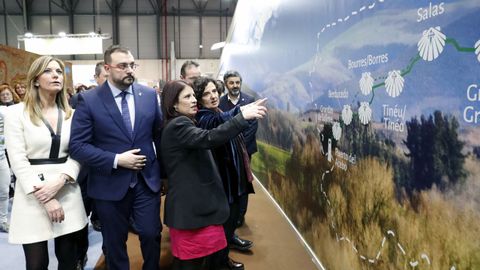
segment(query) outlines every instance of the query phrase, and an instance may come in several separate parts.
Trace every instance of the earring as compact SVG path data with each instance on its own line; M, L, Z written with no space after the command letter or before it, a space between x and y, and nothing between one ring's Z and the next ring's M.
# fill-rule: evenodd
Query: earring
M39 87L39 83L37 82L35 82L34 85L35 87Z

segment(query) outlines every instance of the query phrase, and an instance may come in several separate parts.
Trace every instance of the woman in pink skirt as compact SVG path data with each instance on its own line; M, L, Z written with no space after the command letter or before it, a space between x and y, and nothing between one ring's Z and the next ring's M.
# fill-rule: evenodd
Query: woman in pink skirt
M161 102L165 126L163 130L160 152L168 180L168 189L165 202L165 211L164 222L170 229L172 251L174 258L172 269L220 269L228 266L222 265L221 254L227 244L222 225L227 219L229 215L229 206L223 188L222 182L211 153L209 149L222 145L238 135L248 124L247 119L261 118L266 114L266 107L259 105L251 106L244 110L229 121L212 130L206 130L196 127L194 118L198 110L194 92L190 84L184 81L171 81L165 85L162 93Z

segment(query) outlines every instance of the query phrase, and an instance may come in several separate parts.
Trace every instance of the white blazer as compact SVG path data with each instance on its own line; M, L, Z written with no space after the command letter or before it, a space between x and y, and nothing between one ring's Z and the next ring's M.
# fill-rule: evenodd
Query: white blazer
M55 197L62 206L65 213L65 220L61 223L55 223L51 222L43 205L35 197L32 193L35 185L41 182L39 174L43 174L45 181L56 179L62 172L76 179L80 168L79 163L69 157L65 163L57 164L31 165L28 159L44 159L49 157L51 142L51 135L46 125L42 122L37 126L32 123L28 114L24 109L24 103L19 103L8 108L5 119L5 141L11 167L17 179L12 209L9 237L9 242L19 244L34 243L47 240L82 229L87 223L87 219L78 183L64 185ZM68 148L70 135L71 117L67 120L63 119L59 157L68 156Z

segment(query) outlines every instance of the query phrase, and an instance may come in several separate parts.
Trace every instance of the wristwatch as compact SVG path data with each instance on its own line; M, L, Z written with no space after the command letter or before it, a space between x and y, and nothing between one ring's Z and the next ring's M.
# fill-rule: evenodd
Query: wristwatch
M75 183L75 180L68 175L67 174L63 174L63 175L65 182L64 184L71 184Z

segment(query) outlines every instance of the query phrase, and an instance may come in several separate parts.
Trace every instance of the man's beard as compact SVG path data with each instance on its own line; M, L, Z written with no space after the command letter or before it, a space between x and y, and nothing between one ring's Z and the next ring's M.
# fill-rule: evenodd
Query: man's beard
M122 79L122 83L129 86L130 85L134 83L135 79L136 78L132 75L129 75L127 76Z
M124 90L134 83L135 79L136 78L132 75L129 75L122 78L122 79L117 81L117 83L119 87L123 87Z
M240 88L232 88L230 91L230 93L231 95L236 97L239 96L240 92Z

